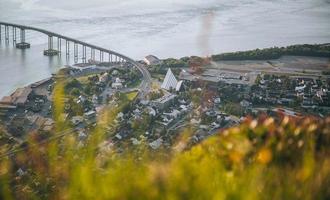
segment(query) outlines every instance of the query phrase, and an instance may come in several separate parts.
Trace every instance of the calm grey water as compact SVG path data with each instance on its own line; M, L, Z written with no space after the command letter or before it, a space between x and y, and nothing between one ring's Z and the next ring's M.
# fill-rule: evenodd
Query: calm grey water
M323 43L330 42L330 0L156 0L58 0L0 0L0 20L9 22L34 26L46 29L114 50L136 59L142 59L145 55L153 54L162 58L171 57L180 57L188 55L207 55L223 52L302 43ZM26 40L32 44L32 49L23 51L14 49L12 44L5 45L3 39L0 48L0 97L8 94L16 88L47 77L64 65L71 62L57 57L51 58L42 56L42 50L47 47L47 38L37 33L28 31Z

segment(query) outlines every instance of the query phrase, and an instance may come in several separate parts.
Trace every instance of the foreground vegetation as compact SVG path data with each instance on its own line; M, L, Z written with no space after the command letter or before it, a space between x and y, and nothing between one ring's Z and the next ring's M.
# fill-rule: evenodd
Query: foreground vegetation
M330 118L322 120L311 118L296 120L285 117L277 121L272 118L262 117L257 120L247 119L242 125L222 131L197 146L190 147L187 139L191 131L187 128L171 152L150 152L144 144L129 148L131 150L119 154L115 149L107 148L102 148L101 142L105 138L101 127L97 127L83 144L72 135L63 137L59 140L41 144L31 144L37 141L37 135L31 136L29 148L10 157L2 157L0 164L0 199L254 199L326 199L330 198L330 131ZM111 120L118 110L107 113L106 120Z

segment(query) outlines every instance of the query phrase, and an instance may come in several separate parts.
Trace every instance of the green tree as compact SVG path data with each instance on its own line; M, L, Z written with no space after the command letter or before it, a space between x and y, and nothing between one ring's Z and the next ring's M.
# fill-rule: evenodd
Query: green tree
M79 89L77 88L73 88L70 93L72 95L77 97L81 95L79 94L81 94Z
M238 116L242 116L244 112L244 110L242 106L238 103L233 103L229 102L231 103L227 103L223 106L224 112L225 112L232 115Z

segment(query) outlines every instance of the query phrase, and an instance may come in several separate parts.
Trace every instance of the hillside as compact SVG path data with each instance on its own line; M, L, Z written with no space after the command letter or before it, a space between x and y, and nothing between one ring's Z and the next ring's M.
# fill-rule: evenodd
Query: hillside
M281 57L282 56L301 56L324 57L330 57L330 48L329 44L318 44L312 45L308 44L304 44L302 45L295 45L284 47L275 47L262 49L258 49L247 51L242 51L229 53L225 53L211 56L214 61L227 60L260 60L277 59Z
M313 118L308 118L297 120L285 117L280 121L272 118L262 117L257 120L248 119L239 126L222 131L198 145L189 148L184 137L190 134L189 130L185 131L172 152L151 152L142 144L123 153L119 153L110 148L103 148L99 145L103 132L97 129L83 145L77 141L74 136L66 136L59 141L32 145L37 139L36 135L32 135L29 147L25 150L6 158L1 158L0 169L0 199L171 199L328 199L330 195L329 185L330 181L330 118L322 120Z

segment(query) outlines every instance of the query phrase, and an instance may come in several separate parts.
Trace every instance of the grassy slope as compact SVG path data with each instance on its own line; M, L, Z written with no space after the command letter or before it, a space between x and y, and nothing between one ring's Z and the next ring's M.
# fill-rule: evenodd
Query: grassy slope
M297 121L285 117L281 122L276 122L271 117L257 120L248 120L240 126L226 130L207 140L201 144L184 151L162 152L148 152L142 145L132 149L132 151L119 156L111 151L102 149L95 151L97 146L101 140L102 128L95 131L85 145L79 148L73 137L67 137L61 143L61 152L56 144L31 149L16 156L16 162L23 166L27 173L19 178L12 169L13 160L1 160L0 166L1 198L12 197L21 199L28 198L91 199L254 199L325 199L330 197L330 191L328 186L330 182L330 159L329 155L330 141L330 118L323 120L309 118ZM186 143L183 138L179 142L183 147ZM188 129L185 134L190 134Z

